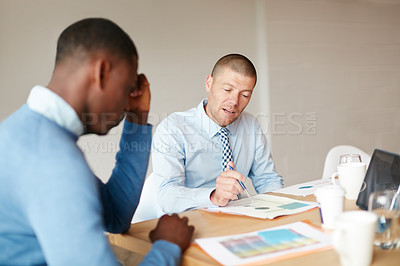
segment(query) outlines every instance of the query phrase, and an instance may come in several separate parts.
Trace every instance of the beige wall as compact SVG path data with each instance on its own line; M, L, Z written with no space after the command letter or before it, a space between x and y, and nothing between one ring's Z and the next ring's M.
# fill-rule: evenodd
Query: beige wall
M46 85L50 77L53 65L56 40L59 34L66 26L79 19L91 16L107 17L119 24L133 39L139 51L140 59L140 72L146 73L151 83L152 99L150 120L155 125L169 113L195 107L205 95L204 87L205 78L218 58L226 53L237 52L245 54L255 63L259 73L259 82L248 110L259 118L271 141L274 158L279 172L283 175L288 185L321 177L324 156L331 146L342 144L354 144L369 152L378 147L400 153L400 34L400 5L395 1L342 1L338 0L302 1L261 1L222 0L182 1L143 1L60 1L44 0L28 1L0 0L0 121L6 117L24 103L31 87L36 84ZM79 142L96 174L106 181L111 172L120 132L119 127L105 137L85 136Z
M288 177L287 183L309 180L322 175L324 157L331 147L341 144L355 145L369 153L378 148L400 153L400 1L295 1L280 0L282 1L268 1L265 11L267 20L267 49L269 57L269 83L271 103L271 113L276 115L276 133L272 132L272 146L276 162L283 175ZM295 125L289 119L296 121L301 127Z

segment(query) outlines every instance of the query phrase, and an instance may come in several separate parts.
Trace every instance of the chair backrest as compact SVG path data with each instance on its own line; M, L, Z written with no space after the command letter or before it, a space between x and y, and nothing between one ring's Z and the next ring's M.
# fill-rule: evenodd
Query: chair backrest
M132 219L132 223L135 223L143 221L157 218L161 217L164 213L161 209L157 202L158 189L153 173L151 173L146 179L143 187L138 206L136 210Z
M371 155L370 155L364 151L356 147L348 145L340 145L334 147L330 149L327 155L325 160L323 173L322 175L322 179L326 179L330 177L333 173L337 171L337 166L339 162L340 155L345 154L360 154L361 156L362 161L366 163L367 167L369 166L369 163L371 159Z

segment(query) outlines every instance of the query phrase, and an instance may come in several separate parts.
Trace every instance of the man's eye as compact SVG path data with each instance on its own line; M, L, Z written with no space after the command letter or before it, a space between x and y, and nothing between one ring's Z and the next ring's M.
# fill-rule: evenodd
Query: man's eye
M231 91L231 89L226 87L223 89L226 91Z
M248 98L250 96L247 94L242 94L243 97Z

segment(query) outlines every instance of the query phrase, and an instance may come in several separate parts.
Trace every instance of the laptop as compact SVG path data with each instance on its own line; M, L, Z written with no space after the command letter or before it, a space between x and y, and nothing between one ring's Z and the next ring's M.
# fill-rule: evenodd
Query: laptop
M357 199L356 204L358 206L362 209L367 210L368 208L368 200L371 193L375 191L389 189L393 190L397 190L399 186L400 182L400 155L379 149L375 149L372 156L368 169L365 176L364 181L366 185L365 189L360 192Z

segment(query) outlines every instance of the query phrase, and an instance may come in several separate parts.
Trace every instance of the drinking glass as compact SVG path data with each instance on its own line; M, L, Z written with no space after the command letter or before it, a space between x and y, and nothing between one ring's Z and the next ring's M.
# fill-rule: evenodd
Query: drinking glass
M375 236L374 244L382 249L397 249L400 245L400 225L399 221L400 217L400 197L397 191L393 190L384 190L380 191L372 192L369 197L368 211L372 211L378 215L378 218Z
M357 163L362 162L361 155L359 154L342 154L344 155L340 155L339 165L340 164L353 163Z

